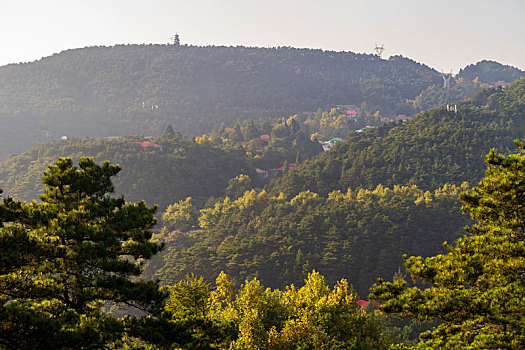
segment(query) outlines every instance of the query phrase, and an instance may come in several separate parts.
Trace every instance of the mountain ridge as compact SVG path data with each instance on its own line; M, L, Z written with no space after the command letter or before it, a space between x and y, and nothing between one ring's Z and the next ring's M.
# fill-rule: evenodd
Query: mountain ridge
M233 124L236 120L251 119L271 119L340 104L357 104L372 112L413 114L414 106L406 102L430 86L442 84L440 73L425 65L401 56L393 56L386 60L374 55L284 47L274 48L152 45L123 45L72 49L28 63L12 64L0 67L0 119L5 127L0 132L0 160L13 153L19 153L38 143L63 136L84 136L103 137L136 134L159 135L168 123L185 134L198 135L211 131L212 127L222 122Z

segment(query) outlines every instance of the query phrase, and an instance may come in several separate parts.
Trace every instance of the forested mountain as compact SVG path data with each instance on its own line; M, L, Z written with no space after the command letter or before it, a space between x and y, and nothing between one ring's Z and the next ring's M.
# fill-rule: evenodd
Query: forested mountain
M266 122L259 126L252 120L248 120L242 125L236 122L234 127L216 127L210 136L204 135L191 138L184 136L168 125L162 136L156 138L139 136L134 136L103 138L71 138L43 143L33 147L20 155L13 155L0 164L0 187L6 194L29 201L38 199L41 188L39 179L43 171L59 157L67 157L75 159L82 157L94 157L98 162L107 160L121 165L124 170L116 180L117 192L135 201L144 200L149 204L159 204L162 210L169 204L190 196L197 205L202 206L210 196L223 196L230 180L240 174L247 175L247 184L240 187L241 194L247 189L264 186L267 181L256 176L256 168L277 168L286 163L308 159L323 151L321 145L305 135L297 121L289 117L272 125ZM270 135L267 141L261 139L259 135L264 132Z
M384 303L383 310L405 316L438 318L440 325L419 348L466 347L474 340L479 348L523 348L523 197L524 155L504 156L491 151L486 158L489 169L478 188L463 192L483 176L482 156L494 146L501 154L515 151L511 143L525 134L525 77L508 87L483 89L484 85L466 73L449 90L439 89L435 71L398 56L385 61L375 56L293 49L203 48L155 45L72 50L34 63L0 68L0 118L5 121L3 153L20 146L15 139L28 135L53 138L64 133L70 137L41 144L0 164L0 281L5 290L0 296L0 348L160 348L353 348L382 349L402 339L388 334L376 315L363 312L351 284L363 299L378 276L395 280L391 283L378 282L370 294ZM455 108L442 107L423 112L407 122L392 123L358 133L350 131L345 141L319 155L319 144L304 131L328 137L361 123L381 121L380 113L370 113L370 108L388 108L398 112L466 96ZM350 123L344 107L281 118L272 126L268 121L272 115L361 99L361 118ZM162 137L131 136L98 138L72 137L80 127L83 133L158 133L169 122L186 131L202 134L203 128L214 126L212 133L189 138L167 126ZM283 173L264 189L254 189L255 167L282 161ZM405 261L411 276L433 284L426 292L411 287L402 272L403 254L415 255ZM162 229L153 235L155 207L123 200L160 204ZM481 62L469 71L490 72L482 79L492 79L499 66ZM457 200L459 195L477 223L465 232L460 229L469 223ZM125 305L141 314L118 318L113 310ZM19 199L36 199L42 182L46 188L40 202L25 203ZM287 165L293 157L300 164L292 170ZM16 75L17 68L31 73Z
M464 79L468 81L471 81L477 78L483 83L492 84L499 81L512 82L524 76L525 72L512 66L507 65L503 65L497 62L484 60L475 64L471 64L460 70L456 77Z
M457 104L457 113L447 111L444 107L424 112L407 122L393 123L359 133L350 132L345 142L339 144L333 149L299 166L292 172L272 183L271 192L275 194L282 192L289 196L293 196L302 191L309 189L323 196L334 190L341 190L361 188L373 188L379 184L387 186L416 184L423 189L433 189L448 183L461 184L464 180L475 184L483 175L482 157L493 147L502 152L510 152L513 147L513 140L521 138L525 130L525 77L505 89L490 88L463 102Z
M129 137L110 139L76 138L45 143L34 147L19 156L12 157L4 162L0 171L0 186L5 194L26 200L37 199L42 187L40 179L42 172L59 157L71 157L75 159L85 156L93 157L98 162L110 160L112 164L119 164L123 170L115 181L117 194L123 194L132 201L145 200L148 205L159 204L161 208L177 200L191 196L202 205L210 195L219 196L223 194L229 179L243 173L255 178L255 171L249 164L242 150L223 150L206 143L198 143L176 133L170 136L165 135L161 137L145 141L139 137Z
M275 180L269 187L270 193L252 191L239 198L226 198L201 211L199 221L200 229L188 233L164 231L162 237L168 241L168 249L153 261L147 271L167 282L179 279L191 272L211 278L222 270L238 280L256 276L271 287L282 287L288 282L299 282L309 269L318 269L332 282L345 276L362 296L379 273L391 277L402 265L401 254L428 255L437 254L443 240L453 241L461 235L461 228L468 222L460 213L457 186L466 186L463 181L477 182L482 177L484 168L482 157L494 146L503 151L512 150L513 141L525 133L525 77L506 89L489 89L458 105L457 114L441 108L422 113L409 122L383 126L360 133L351 132L346 141L337 145L334 149L309 160Z
M447 86L445 89L443 84L433 85L424 90L414 99L407 102L412 104L414 110L426 110L438 106L444 105L462 100L466 98L471 98L484 89L492 86L505 85L518 79L525 76L525 72L511 66L505 65L492 61L485 60L472 65L467 66L454 76L448 76Z
M366 297L368 289L379 275L391 276L403 266L401 257L404 253L430 255L440 252L440 245L444 240L453 241L459 237L467 219L460 215L460 207L457 198L460 189L450 185L432 192L424 192L415 186L387 188L380 186L373 190L349 191L345 193L336 190L324 198L310 191L302 192L288 201L282 196L272 196L264 191L258 193L254 190L235 200L227 198L202 211L199 219L200 229L186 233L178 231L162 236L167 242L167 249L156 257L146 270L147 276L155 275L164 283L174 283L192 272L211 281L223 270L238 282L255 277L272 288L281 288L290 283L300 284L308 272L314 269L326 276L328 282L333 283L342 278L348 279L360 296Z
M402 112L413 108L405 103L405 99L412 99L429 86L440 82L440 74L433 69L400 56L395 56L385 60L373 55L294 48L204 47L164 45L120 45L113 47L94 47L70 50L33 62L0 67L0 159L10 154L25 151L30 145L64 136L117 136L134 134L159 135L168 122L183 133L197 135L211 131L212 127L223 122L230 124L239 119L273 118L340 104L362 104L372 111Z

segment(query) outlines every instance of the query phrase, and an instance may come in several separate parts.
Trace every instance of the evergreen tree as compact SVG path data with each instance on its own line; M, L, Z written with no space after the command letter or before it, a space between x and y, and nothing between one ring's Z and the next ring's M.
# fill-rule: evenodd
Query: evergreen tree
M168 124L165 129L163 135L163 137L169 138L173 138L175 136L175 132L171 124Z
M289 168L289 164L287 160L285 159L283 163L283 168L282 173L285 174L288 172Z
M525 348L525 280L523 272L525 268L525 158L525 154L499 155L492 150L486 157L488 168L485 178L476 187L460 196L465 205L464 209L477 221L465 236L457 241L454 247L444 244L449 250L448 254L428 258L412 257L406 259L405 264L413 279L425 281L431 285L428 289L407 288L407 283L403 278L388 284L378 280L370 296L383 302L382 311L425 319L438 318L444 322L431 331L421 334L421 341L415 349L521 349ZM517 145L525 152L525 140Z
M295 136L301 129L300 125L296 119L297 117L297 115L293 115L295 116L290 117L287 122L288 126L289 126L291 135Z
M241 174L236 177L229 180L228 182L228 186L225 191L225 195L233 199L239 198L239 197L243 196L245 192L250 190L252 187L252 182L249 176L244 174Z
M150 241L151 234L149 230L155 223L155 207L148 207L143 203L126 203L123 198L114 198L109 195L114 189L111 180L120 170L119 166L104 162L100 167L90 158L80 158L78 167L73 165L71 159L61 158L45 172L43 179L46 189L40 203L26 203L7 197L0 206L0 218L3 223L0 232L0 348L48 349L53 348L100 348L120 338L125 330L123 322L102 312L102 307L110 303L152 314L160 310L165 296L159 289L157 283L136 279L141 273L141 260L149 258L163 246Z
M260 129L262 134L270 135L272 129L272 125L271 124L268 120L264 120L261 125Z
M162 216L162 221L164 225L165 229L170 231L177 230L185 232L189 230L193 227L197 225L198 221L199 212L197 208L191 202L192 198L188 196L185 200L181 200L177 203L168 206L166 210Z
M259 132L256 127L253 120L249 120L246 125L246 127L244 133L244 141L248 142L249 141L259 136Z
M231 136L231 142L234 144L238 143L243 141L243 136L239 122L236 122L233 129Z

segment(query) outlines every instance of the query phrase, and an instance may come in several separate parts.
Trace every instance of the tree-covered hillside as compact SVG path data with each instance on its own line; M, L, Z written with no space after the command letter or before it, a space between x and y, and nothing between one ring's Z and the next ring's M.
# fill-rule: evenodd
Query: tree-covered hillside
M145 141L138 137L128 137L113 139L76 138L45 143L34 147L19 156L12 157L4 162L0 172L0 186L6 194L25 200L37 199L41 189L40 177L43 171L59 157L71 157L75 159L85 156L94 157L97 162L108 160L124 168L115 181L118 194L125 194L126 198L134 201L145 200L149 205L158 204L162 208L174 201L191 196L202 205L210 195L221 196L228 184L228 180L242 173L255 177L255 172L248 162L242 150L223 150L206 143L198 143L176 133Z
M337 145L334 149L305 162L277 179L269 186L270 192L246 192L241 198L226 198L201 211L199 221L200 229L187 233L177 232L171 221L161 237L168 241L168 250L153 261L148 271L167 282L177 280L192 271L209 279L222 270L238 280L256 276L271 287L283 287L286 283L300 281L309 269L318 269L331 282L345 276L363 296L379 272L391 277L401 265L401 254L428 255L437 254L443 240L453 241L461 235L461 229L466 223L460 212L457 194L464 181L477 182L483 175L482 155L494 146L506 152L525 131L525 78L504 89L489 89L458 105L457 114L441 108L422 113L413 120L402 124L392 124L359 133L351 132L346 141ZM176 218L170 213L165 219Z
M497 62L487 60L483 60L475 64L471 64L460 70L456 77L471 81L477 78L483 83L492 84L499 81L512 82L524 76L524 72L512 66L507 65L503 65Z
M329 283L334 283L339 279L346 277L360 296L366 296L368 289L379 275L391 276L402 267L402 254L408 253L428 256L440 252L440 244L445 240L453 241L460 236L461 228L468 222L460 214L460 207L457 198L460 188L453 186L446 186L430 193L420 190L416 186L387 188L380 186L373 190L348 191L344 193L336 191L323 198L310 191L302 192L288 201L282 196L272 196L265 192L248 191L238 199L227 198L211 207L202 210L198 221L201 228L187 233L176 231L162 236L167 242L167 249L153 260L145 273L159 277L163 283L174 283L190 273L203 276L211 282L219 272L224 271L238 282L255 277L272 288L281 288L290 283L300 284L308 272L314 269L325 275Z
M359 105L364 102L372 110L402 111L405 107L405 99L414 97L422 90L440 81L440 75L435 70L398 55L385 60L373 55L291 48L205 47L164 45L120 45L113 47L97 47L69 50L34 62L0 67L0 118L3 126L0 132L0 158L23 151L31 145L50 139L56 139L62 136L111 136L135 134L159 135L168 122L185 134L202 134L221 122L232 124L236 119L255 118L275 118L303 111L315 111L319 107L350 103Z
M271 192L275 194L282 192L291 197L304 190L311 190L323 195L335 190L345 190L349 188L373 188L379 184L387 186L415 184L424 189L433 189L448 183L460 184L465 181L476 183L483 175L484 167L481 158L493 147L502 152L510 152L513 147L513 140L521 138L525 132L525 77L507 88L499 89L490 88L463 102L457 104L457 113L447 111L444 107L424 112L407 122L390 124L360 133L350 132L345 142L339 144L333 149L301 165L291 172L272 183Z
M246 189L264 185L268 181L256 176L256 168L278 168L286 162L303 161L322 152L322 146L316 141L312 141L305 135L297 121L289 117L271 125L268 121L259 126L252 120L247 120L243 125L236 123L234 127L225 127L215 128L211 136L205 135L190 138L174 131L169 124L162 136L154 138L139 136L114 137L110 138L71 138L43 143L33 147L20 155L13 155L0 164L0 187L9 195L29 201L38 199L41 187L39 179L43 171L59 157L68 157L76 159L84 156L93 157L98 161L110 160L123 166L124 170L115 181L118 187L118 192L133 200L145 200L150 204L158 204L163 208L169 204L189 196L193 197L193 202L202 206L210 196L223 196L230 180L240 174L247 175L247 183L241 187L241 194ZM266 132L270 134L268 141L261 140L260 135Z

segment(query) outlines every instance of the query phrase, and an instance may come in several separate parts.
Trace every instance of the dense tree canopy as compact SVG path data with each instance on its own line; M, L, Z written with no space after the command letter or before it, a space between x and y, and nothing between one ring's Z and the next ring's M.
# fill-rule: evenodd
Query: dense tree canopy
M439 252L439 245L445 240L457 239L457 227L463 227L467 222L459 213L459 207L456 198L460 189L455 186L446 186L432 192L425 192L414 186L387 188L379 186L373 190L348 191L344 193L336 190L324 198L310 191L302 192L288 201L282 196L272 196L264 191L248 191L242 196L236 199L227 198L201 211L199 220L201 228L185 234L178 232L163 236L167 241L167 249L153 259L146 272L149 277L154 274L165 283L174 283L190 273L202 275L210 282L222 269L238 282L248 278L257 277L265 284L274 288L282 288L290 283L300 283L308 273L314 268L326 276L328 283L333 283L342 278L347 278L361 296L366 295L368 289L378 276L384 274L391 276L402 266L401 254L408 253L430 255Z
M219 348L224 349L264 349L268 350L283 349L346 349L379 350L388 348L387 340L382 336L379 322L375 317L367 313L356 303L357 297L345 279L339 281L331 288L320 274L313 271L300 287L288 286L284 291L267 288L257 279L246 280L240 288L234 288L230 277L224 273L220 273L213 288L201 278L189 276L170 287L170 301L166 308L173 321L183 318L194 326L187 331L189 340L184 348L201 349ZM181 345L166 339L164 346Z
M110 159L124 168L115 181L119 194L125 195L127 199L134 201L145 200L149 205L158 204L161 208L190 196L201 206L209 196L218 196L222 195L230 179L242 173L255 178L255 172L242 149L221 149L208 143L198 143L177 133L153 139L138 137L112 138L108 139L76 138L46 143L32 148L21 155L12 157L4 162L0 168L0 186L7 195L26 200L37 199L41 189L38 184L43 170L59 156L66 156L75 159L86 156L92 157L99 162Z
M141 260L149 258L161 248L160 244L152 242L150 228L155 224L154 207L148 207L142 202L136 204L109 196L113 191L111 178L120 171L120 167L106 162L98 166L91 158L80 158L78 167L73 165L71 159L61 158L46 171L43 178L46 190L39 203L25 203L6 197L0 207L0 347L9 349L90 348L99 348L120 339L125 329L122 321L105 313L101 308L111 303L153 314L161 310L165 295L160 291L156 282L149 282L137 279L141 272Z
M387 284L381 280L371 290L371 296L383 302L382 311L421 318L436 318L444 321L438 327L421 335L421 341L415 349L456 349L460 348L483 349L523 349L525 345L525 278L523 272L525 268L525 154L500 155L491 150L486 159L489 169L479 185L461 195L465 210L477 221L463 238L459 239L454 245L447 245L449 253L425 259L415 256L406 259L405 264L412 278L429 284L430 288L422 289L416 287L408 288L404 278ZM525 152L525 143L519 143L521 150Z
M471 81L478 78L480 82L491 84L500 80L509 83L514 81L524 76L524 72L514 67L507 65L503 65L495 61L483 60L481 61L467 66L459 71L457 78L462 78L466 80Z
M0 118L3 127L0 131L0 160L13 153L19 153L38 143L63 136L117 136L133 134L159 135L170 122L176 130L193 135L201 135L222 122L230 124L239 119L253 118L270 119L342 104L361 105L364 101L371 112L412 114L414 105L408 102L430 86L442 84L440 74L434 69L401 56L394 56L386 60L373 55L294 48L206 47L163 45L120 45L112 47L94 47L70 50L34 62L0 67ZM503 65L492 70L497 73L505 73ZM506 76L496 80L507 80Z
M293 196L304 190L312 190L324 196L331 191L361 188L373 188L380 184L387 186L417 184L420 188L432 190L447 183L460 184L465 181L476 184L483 175L482 157L493 147L497 147L500 152L510 152L513 146L512 140L522 137L525 129L525 77L505 89L490 89L484 90L473 97L457 104L458 113L448 112L444 107L424 112L405 123L393 123L360 133L350 132L345 142L339 144L333 149L299 166L292 172L276 180L270 188L272 194L278 195L281 191L288 196Z

